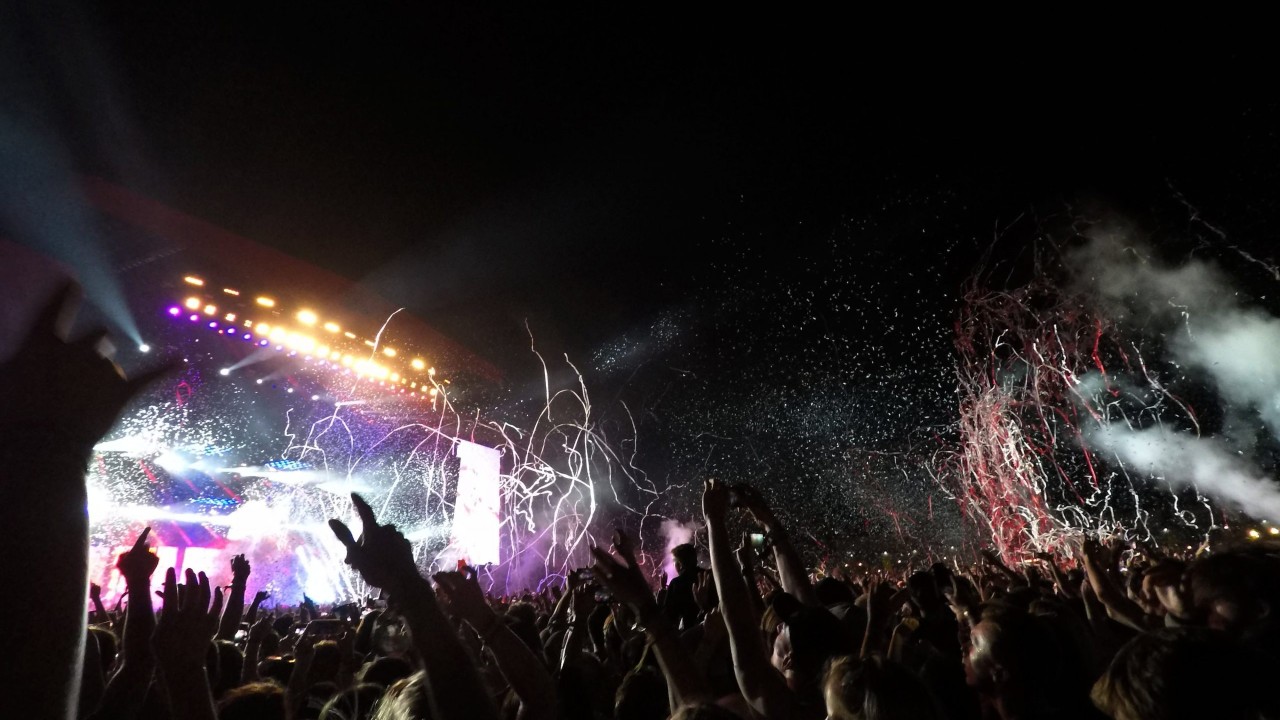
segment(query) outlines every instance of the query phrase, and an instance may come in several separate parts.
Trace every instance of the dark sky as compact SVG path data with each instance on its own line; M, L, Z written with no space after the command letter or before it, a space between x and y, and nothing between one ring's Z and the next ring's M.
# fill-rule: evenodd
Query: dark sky
M710 242L749 222L748 253L764 267L815 251L843 218L873 209L883 193L950 191L975 227L985 229L1036 204L1096 193L1120 208L1166 191L1166 177L1200 197L1275 179L1259 152L1275 157L1274 102L1245 84L1261 59L1163 38L1097 30L1056 40L1050 34L940 35L848 17L606 12L579 8L483 9L466 3L350 5L270 16L207 5L107 3L91 9L36 3L10 6L3 24L5 102L15 115L59 137L76 167L114 179L203 218L374 286L459 338L497 356L522 345L526 317L553 349L585 353L716 279Z

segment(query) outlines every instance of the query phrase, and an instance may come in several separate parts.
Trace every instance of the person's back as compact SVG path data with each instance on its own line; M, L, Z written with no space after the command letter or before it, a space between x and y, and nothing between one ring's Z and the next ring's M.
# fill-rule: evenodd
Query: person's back
M698 622L699 609L695 599L694 589L699 576L696 550L692 544L682 544L673 549L672 553L678 575L670 581L666 590L662 609L665 616L672 624L678 627L690 628Z

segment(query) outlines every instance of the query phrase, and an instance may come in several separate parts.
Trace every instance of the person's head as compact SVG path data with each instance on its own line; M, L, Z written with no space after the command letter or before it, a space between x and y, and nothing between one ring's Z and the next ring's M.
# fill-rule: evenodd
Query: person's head
M355 685L332 697L323 707L319 716L319 720L368 720L372 715L374 709L384 692L384 686L367 683Z
M258 668L258 676L264 680L275 682L282 687L287 685L293 669L293 661L279 656L271 656L260 662Z
M1008 705L1018 704L1061 709L1087 703L1085 689L1069 680L1082 672L1070 665L1074 658L1067 648L1063 647L1045 619L1029 615L1020 608L996 603L985 608L981 620L970 632L971 645L964 657L965 679L971 687L990 697L999 697Z
M823 687L828 720L936 720L942 717L935 699L921 679L905 668L879 655L873 655L860 661L850 656L841 657L831 662Z
M661 672L651 667L640 667L632 670L624 677L615 694L614 720L663 720L669 715L668 690L664 677Z
M1103 675L1093 686L1092 699L1099 709L1117 720L1187 720L1210 717L1225 720L1240 720L1273 716L1277 703L1271 698L1274 664L1223 633L1205 628L1168 628L1140 634L1120 649Z
M286 714L284 690L278 685L270 682L258 682L234 688L225 693L218 703L218 720L285 720Z
M927 571L920 571L910 575L907 580L907 589L914 604L926 613L938 610L942 607L944 599L938 587L935 575Z
M697 570L698 566L697 557L697 552L695 546L689 543L685 543L676 546L671 552L673 558L676 571L678 574L683 575Z
M244 656L234 643L224 640L220 640L211 645L214 649L212 657L216 663L211 672L215 697L239 685L243 668Z
M1193 607L1205 624L1212 628L1235 633L1246 633L1272 621L1272 611L1280 601L1280 558L1266 554L1242 551L1232 551L1200 558L1189 566L1187 573Z
M433 716L430 705L429 693L425 672L419 671L409 677L398 681L388 688L376 707L373 716L373 720L432 720Z
M784 675L789 687L795 690L817 687L824 666L831 658L853 653L855 644L846 627L829 612L821 608L805 607L791 614L775 638L771 661L775 668Z
M852 604L856 599L850 587L845 583L833 577L824 577L816 583L814 587L815 593L820 603L828 608L832 606L844 603Z
M413 668L406 659L395 657L380 657L365 665L358 673L358 682L364 684L375 684L387 689L397 681L410 676L413 672Z
M337 643L332 640L324 640L314 644L314 654L309 675L313 682L336 681L341 661L341 653Z
M116 637L112 631L106 628L98 626L90 626L89 631L97 641L102 669L104 676L109 676L116 658L118 645Z

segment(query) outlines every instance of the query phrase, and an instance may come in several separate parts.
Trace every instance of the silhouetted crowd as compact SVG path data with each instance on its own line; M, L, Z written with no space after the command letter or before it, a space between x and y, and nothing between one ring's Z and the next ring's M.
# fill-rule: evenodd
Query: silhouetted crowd
M1145 544L1088 540L1015 561L986 551L972 567L941 564L901 571L821 572L806 566L785 528L756 488L708 480L702 498L707 546L680 545L673 552L676 577L656 576L652 559L642 562L625 532L592 551L595 562L536 592L494 597L470 567L423 577L406 538L353 494L360 529L330 521L351 565L377 596L334 606L272 604L245 558L235 557L223 578L161 568L144 531L116 563L128 591L112 611L86 579L88 532L83 471L94 446L133 396L168 367L127 380L101 352L100 335L67 340L77 290L68 287L46 308L17 354L0 369L0 531L4 532L6 651L0 673L0 717L194 719L419 719L656 720L671 718L1014 720L1096 718L1278 718L1275 608L1280 600L1280 548L1261 542L1176 555Z

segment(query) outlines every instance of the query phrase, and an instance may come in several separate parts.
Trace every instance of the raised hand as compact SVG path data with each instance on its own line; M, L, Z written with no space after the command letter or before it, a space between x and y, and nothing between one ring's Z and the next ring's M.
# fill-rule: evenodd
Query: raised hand
M119 556L117 562L117 568L125 578L129 585L139 582L149 584L152 575L159 563L159 559L153 549L148 545L147 541L151 528L146 527L136 540L132 548Z
M725 518L729 505L730 487L727 483L711 478L705 481L702 502L704 515L708 521L720 521Z
M101 602L101 587L95 583L91 582L89 586L89 596L90 600L97 604Z
M489 629L497 617L486 601L477 579L473 574L469 577L458 571L437 573L433 577L437 584L437 591L446 601L453 614L469 623L473 628L482 633Z
M742 506L753 518L757 523L766 528L772 528L778 522L772 510L757 489L749 485L741 484L735 487Z
M392 525L379 525L376 521L372 509L358 494L352 493L352 501L362 522L362 533L359 539L354 538L349 528L338 519L330 519L329 524L334 533L347 549L345 562L355 568L369 584L395 593L420 577L414 561L410 544Z
M596 580L609 590L618 601L625 602L638 610L652 605L656 606L652 590L633 556L629 558L624 555L620 560L601 548L590 549L597 562L592 566ZM629 544L625 543L621 546L629 548Z
M230 564L233 576L233 581L245 582L251 573L251 567L249 562L244 554L240 554L233 556Z
M196 574L188 568L185 574L185 584L177 585L175 569L171 568L166 572L163 593L163 608L150 641L158 660L158 667L162 673L199 669L203 672L207 651L216 631L223 603L222 591L211 592L209 580L203 572Z
M694 585L694 597L696 605L705 613L715 608L718 603L713 573L709 570L700 570Z
M39 314L35 324L16 354L0 368L0 415L11 420L20 420L25 426L55 431L78 452L87 453L94 443L108 431L126 404L149 383L170 371L174 365L168 364L143 372L133 379L126 379L121 370L109 358L110 351L105 330L98 329L73 342L67 339L83 294L75 283L68 283L54 295Z

